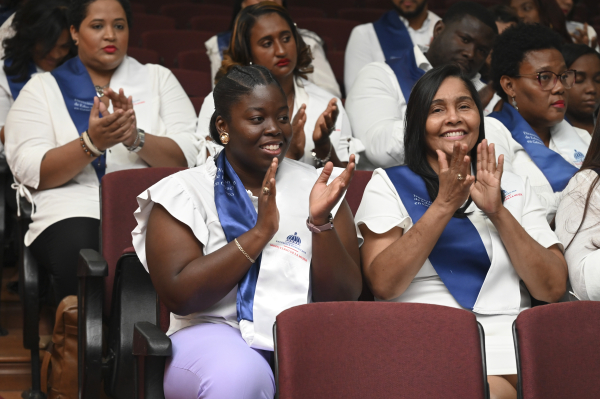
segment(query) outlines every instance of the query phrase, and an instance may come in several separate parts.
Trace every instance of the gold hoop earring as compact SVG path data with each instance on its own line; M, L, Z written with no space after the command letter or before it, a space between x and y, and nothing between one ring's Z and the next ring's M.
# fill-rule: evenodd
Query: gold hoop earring
M228 133L226 132L222 132L220 135L220 140L223 145L227 145L228 144L230 139Z

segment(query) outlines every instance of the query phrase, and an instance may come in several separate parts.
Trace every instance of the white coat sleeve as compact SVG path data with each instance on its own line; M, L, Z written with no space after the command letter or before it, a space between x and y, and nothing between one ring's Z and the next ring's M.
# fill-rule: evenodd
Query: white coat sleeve
M386 71L387 65L375 62L368 65L361 70L354 85L346 100L346 108L353 130L354 136L361 140L366 149L366 156L375 166L384 168L404 164L404 118L406 107L406 103L393 74Z

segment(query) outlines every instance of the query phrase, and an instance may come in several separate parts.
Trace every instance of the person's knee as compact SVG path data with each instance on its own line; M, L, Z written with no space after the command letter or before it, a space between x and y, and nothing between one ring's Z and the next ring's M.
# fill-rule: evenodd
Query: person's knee
M487 378L490 390L490 399L517 399L517 392L514 386L507 379L502 376L488 376Z

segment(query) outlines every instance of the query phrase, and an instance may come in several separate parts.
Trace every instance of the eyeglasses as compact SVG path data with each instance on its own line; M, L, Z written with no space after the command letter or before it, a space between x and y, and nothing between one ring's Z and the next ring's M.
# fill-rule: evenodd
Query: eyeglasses
M576 72L575 70L568 70L560 74L556 74L551 71L543 71L533 74L528 74L518 75L515 77L528 77L537 79L539 83L542 90L546 91L550 91L555 87L558 80L560 78L562 86L566 89L570 89L573 85L575 80Z

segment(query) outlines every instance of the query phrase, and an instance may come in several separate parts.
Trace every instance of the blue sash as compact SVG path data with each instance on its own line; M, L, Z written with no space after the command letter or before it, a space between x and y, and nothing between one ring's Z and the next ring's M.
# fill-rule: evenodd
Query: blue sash
M458 218L452 217L428 257L434 268L450 292L460 305L472 310L474 306L490 266L491 262L477 229L468 218ZM396 166L385 170L389 178L398 193L414 224L421 218L431 204L430 198L423 179L406 166Z
M219 51L221 58L222 60L224 51L228 49L230 42L232 34L231 30L226 32L222 32L217 34L217 39Z
M26 80L20 82L16 82L12 80L18 77L16 75L6 76L13 100L16 100L26 83L30 80L32 75L37 72L36 64L31 60L28 66L28 74ZM12 66L13 59L5 59L4 64L8 67Z
M391 10L386 13L377 21L373 23L373 26L384 54L387 64L391 67L395 74L402 90L405 100L408 101L410 93L414 85L417 81L425 72L417 66L414 54L414 46L406 27L395 10Z
M78 56L69 60L51 72L57 83L61 91L67 109L79 135L80 135L89 128L89 120L94 98L97 94L91 79L85 67ZM106 170L106 155L102 155L98 159L93 161L92 164L100 181Z
M514 107L505 104L500 112L493 112L488 116L498 119L511 132L512 136L525 150L535 164L542 172L551 185L554 192L560 192L566 187L569 181L579 169L567 161L558 153L546 147L544 143L530 126Z
M256 225L257 213L240 179L226 158L225 151L221 151L216 160L217 172L214 183L214 197L219 219L228 243L248 231ZM238 284L236 305L238 322L242 320L254 321L253 314L254 296L259 273L262 253Z

